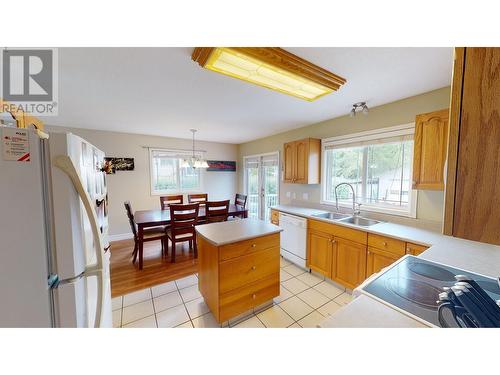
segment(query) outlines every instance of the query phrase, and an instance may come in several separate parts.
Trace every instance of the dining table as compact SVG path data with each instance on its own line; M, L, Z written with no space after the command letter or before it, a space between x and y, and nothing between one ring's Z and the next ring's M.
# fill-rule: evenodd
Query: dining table
M139 210L134 212L134 220L137 227L137 233L139 245L139 269L143 270L143 249L144 229L169 225L171 221L169 209L161 210L163 209L154 209L152 210ZM248 218L248 209L242 205L230 204L228 214L229 217L233 217ZM203 205L199 207L198 219L202 220L206 219L206 209Z

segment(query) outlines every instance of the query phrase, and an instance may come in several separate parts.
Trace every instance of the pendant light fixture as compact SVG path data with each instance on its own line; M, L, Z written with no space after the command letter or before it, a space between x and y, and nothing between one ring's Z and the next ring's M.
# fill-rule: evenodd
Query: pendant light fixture
M361 111L364 115L367 115L369 111L368 106L367 108L366 102L359 102L354 104L353 103L353 107L350 112L350 117L355 117L356 113L357 112Z
M193 141L192 155L190 158L186 158L182 160L182 167L187 168L194 168L192 169L201 168L208 168L209 166L206 160L204 160L201 156L197 156L196 154L195 145L195 133L198 131L195 129L189 129L192 133Z

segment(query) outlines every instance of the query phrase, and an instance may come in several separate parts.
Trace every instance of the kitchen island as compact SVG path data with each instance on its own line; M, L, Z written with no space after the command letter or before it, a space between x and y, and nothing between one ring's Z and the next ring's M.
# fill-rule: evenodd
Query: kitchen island
M199 289L206 303L219 323L225 322L270 301L279 294L280 254L280 235L281 229L277 226L261 220L251 219L237 220L196 226L198 250L198 267Z

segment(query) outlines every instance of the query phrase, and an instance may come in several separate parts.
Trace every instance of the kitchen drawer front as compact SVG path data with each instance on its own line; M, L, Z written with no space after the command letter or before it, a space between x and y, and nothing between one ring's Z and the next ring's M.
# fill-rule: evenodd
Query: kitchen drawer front
M256 281L265 277L279 272L280 266L280 247L271 248L221 262L219 266L219 293L225 293L231 290L239 288L245 285Z
M406 252L406 243L403 241L370 233L368 235L368 246L373 247L398 255L404 255Z
M406 244L406 254L409 254L417 256L429 248L426 246L415 244L408 242Z
M266 249L280 246L280 237L279 233L270 235L256 238L226 245L221 246L219 249L219 257L220 261L222 261L257 252L258 251Z
M343 238L349 240L362 244L367 244L367 233L363 231L358 230L342 226L328 223L322 221L312 220L308 220L309 229L320 231L325 233Z
M222 322L226 321L248 310L264 303L279 295L279 273L275 273L254 283L247 285L243 287L221 295L220 298L219 317L219 321Z

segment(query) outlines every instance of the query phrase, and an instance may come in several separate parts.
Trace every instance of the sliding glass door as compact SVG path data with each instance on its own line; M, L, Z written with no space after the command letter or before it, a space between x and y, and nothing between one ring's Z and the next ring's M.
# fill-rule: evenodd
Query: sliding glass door
M274 153L250 156L244 158L245 162L245 187L248 198L249 217L262 219L268 221L270 217L270 212L269 207L279 204L279 152Z

